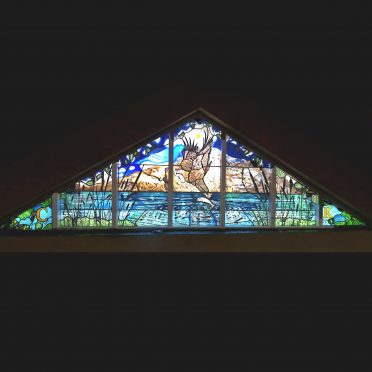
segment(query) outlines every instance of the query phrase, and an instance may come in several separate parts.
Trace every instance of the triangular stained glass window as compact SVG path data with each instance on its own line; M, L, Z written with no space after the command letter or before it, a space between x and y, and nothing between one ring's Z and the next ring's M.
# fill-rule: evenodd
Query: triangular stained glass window
M294 177L279 165L268 161L265 157L242 143L229 130L205 117L195 117L183 121L138 147L116 158L109 164L87 175L60 193L54 193L47 199L8 220L3 229L39 230L58 229L112 228L125 229L148 228L224 228L229 229L315 227L364 226L364 222L329 201L322 199L316 191Z

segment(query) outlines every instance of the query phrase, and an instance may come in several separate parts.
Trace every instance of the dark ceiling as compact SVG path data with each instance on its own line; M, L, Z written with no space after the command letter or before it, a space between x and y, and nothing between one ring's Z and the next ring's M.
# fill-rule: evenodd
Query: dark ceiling
M256 17L191 15L177 16L164 15L153 17L149 14L118 16L105 14L92 16L29 16L25 13L2 18L0 29L2 52L1 86L2 96L0 113L1 131L0 141L3 203L9 209L22 199L22 189L43 184L43 180L51 177L50 185L61 181L44 171L49 167L59 167L65 171L62 155L56 156L52 149L64 149L79 162L79 156L86 153L100 154L107 145L106 138L111 127L105 123L137 107L144 111L167 107L174 111L183 95L177 95L180 90L196 97L201 90L223 105L218 98L227 97L230 103L236 102L264 118L255 134L274 136L283 145L285 156L312 161L311 151L318 164L325 158L327 167L319 178L331 187L343 184L342 191L352 204L353 194L359 194L354 201L372 215L368 191L372 185L371 109L372 25L367 17ZM127 131L135 131L130 123L122 123L122 132L114 136L122 136L124 145ZM75 137L82 147L74 150L69 145ZM14 187L24 173L23 186ZM247 120L245 131L249 133L252 123ZM146 102L159 102L159 107L154 104L146 106ZM61 175L67 179L75 174L71 174ZM314 163L311 168L316 179ZM34 179L30 174L30 163Z

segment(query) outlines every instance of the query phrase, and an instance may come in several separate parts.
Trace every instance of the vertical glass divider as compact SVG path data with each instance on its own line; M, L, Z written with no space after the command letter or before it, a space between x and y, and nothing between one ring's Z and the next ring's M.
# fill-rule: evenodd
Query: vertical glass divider
M220 182L220 227L225 228L226 198L226 133L224 129L222 129L221 132L221 159Z
M316 225L317 227L321 227L323 224L323 210L321 200L322 200L319 194L318 195L318 207L316 213Z
M270 209L270 227L275 227L276 218L275 220L276 212L276 166L273 166L271 173L270 190L270 201L269 205Z
M173 161L174 153L173 155L174 149L174 132L173 128L170 132L169 137L169 151L168 172L168 227L172 227L172 223L173 195L173 180L174 176Z
M112 228L117 228L118 214L118 162L114 162L112 165Z
M52 196L52 227L53 229L57 229L58 228L59 214L59 194L57 193L53 193Z

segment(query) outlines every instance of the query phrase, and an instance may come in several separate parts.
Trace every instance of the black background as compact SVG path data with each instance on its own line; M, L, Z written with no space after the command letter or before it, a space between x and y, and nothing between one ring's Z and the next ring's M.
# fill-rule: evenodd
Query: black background
M3 65L1 76L3 96L2 100L1 121L4 132L1 141L2 166L32 154L41 139L52 143L60 142L72 135L78 126L90 126L149 96L155 95L170 84L184 84L196 90L204 86L238 97L243 96L257 104L261 111L284 125L284 130L290 130L319 146L327 148L330 156L337 162L341 161L362 169L370 167L372 158L369 140L371 109L371 23L369 17L250 16L172 15L151 16L149 11L140 16L136 13L124 16L106 15L66 16L27 15L2 17L1 25Z
M355 370L357 364L369 366L371 323L371 256L354 254L310 254L158 255L3 254L0 259L3 354L10 358L9 370L24 362L29 370L84 370L89 367L107 371L114 366L139 370L227 370ZM3 177L12 163L31 155L40 140L61 143L89 121L98 121L156 92L168 84L206 85L229 92L249 96L268 114L285 122L288 128L329 151L330 157L364 170L371 169L370 124L372 41L370 17L362 16L239 16L196 12L160 15L141 10L121 16L103 11L93 15L55 10L50 14L25 10L1 17L2 66L1 73L1 169ZM78 356L79 363L72 363L72 356Z
M370 365L371 302L371 256L355 254L234 254L132 254L113 255L52 254L12 255L1 256L0 273L2 288L2 337L6 343L1 352L10 358L10 364L18 371L20 364L37 369L43 367L47 370L106 370L113 367L130 368L137 370L246 370L291 370L310 371L362 369Z

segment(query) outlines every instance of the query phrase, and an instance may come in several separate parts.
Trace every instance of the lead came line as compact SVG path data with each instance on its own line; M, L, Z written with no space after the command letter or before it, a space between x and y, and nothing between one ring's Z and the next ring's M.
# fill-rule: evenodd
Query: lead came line
M52 227L53 229L57 229L58 228L59 210L59 194L57 193L53 193L52 196Z
M271 169L271 173L270 190L270 227L275 227L276 206L276 168L274 165Z
M174 145L174 130L171 130L169 134L169 151L168 172L168 227L172 227L172 220L173 198L173 179L174 175L173 164L173 159L174 153L173 155Z
M225 228L225 220L226 198L226 133L224 129L222 129L221 132L221 160L220 183L220 227Z
M112 165L112 226L113 228L117 228L118 216L118 164L119 163L115 162Z
M323 216L323 212L322 207L321 198L319 194L317 194L318 196L318 203L316 213L316 226L320 227L321 225L322 227Z

